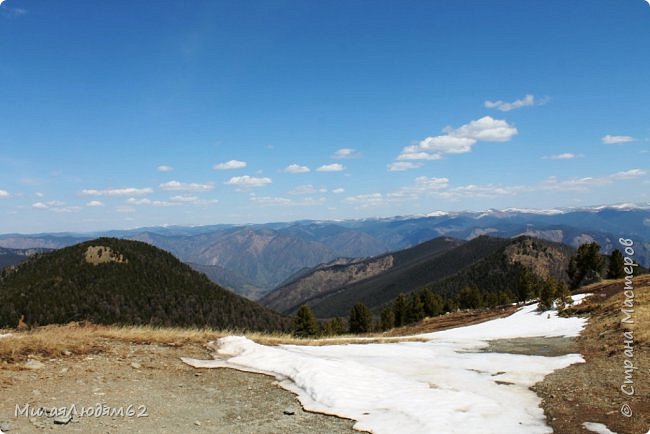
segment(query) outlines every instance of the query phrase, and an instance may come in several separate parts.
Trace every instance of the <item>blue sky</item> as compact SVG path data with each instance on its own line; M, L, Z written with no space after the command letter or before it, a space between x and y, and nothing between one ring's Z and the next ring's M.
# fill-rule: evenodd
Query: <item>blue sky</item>
M650 201L650 79L650 5L643 0L575 1L280 1L108 2L6 0L0 3L0 232L86 231L169 224L203 224L351 218L426 213L435 210L481 210L491 208L547 208Z

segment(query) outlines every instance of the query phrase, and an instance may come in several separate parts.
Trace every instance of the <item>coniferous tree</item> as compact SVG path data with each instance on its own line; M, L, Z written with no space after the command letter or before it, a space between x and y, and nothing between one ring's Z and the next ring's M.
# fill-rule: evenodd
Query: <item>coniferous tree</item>
M549 278L545 280L541 286L538 308L541 311L550 310L556 297L557 290L557 286L554 280Z
M483 302L482 295L478 289L474 287L465 287L460 291L459 296L459 304L461 309L475 309L481 307Z
M351 310L349 322L349 327L350 333L367 333L371 331L372 321L372 316L369 310L366 305L362 303L357 303L359 304L355 304Z
M424 304L418 294L414 292L411 294L408 306L407 319L407 323L414 323L422 320L425 316Z
M612 279L621 278L625 276L624 269L624 259L622 254L619 249L614 249L609 258L609 265L608 270L607 277Z
M345 333L346 328L345 325L343 318L337 317L336 317L331 321L332 327L332 331L333 331L335 335L339 335Z
M294 335L301 337L310 337L315 336L319 334L319 326L317 321L311 309L308 305L302 305L299 309L294 320Z
M395 326L399 327L404 325L407 323L408 309L408 301L407 297L404 293L400 293L395 300L393 309L394 315Z
M381 311L380 322L380 326L381 330L385 331L391 329L395 327L395 316L393 310L387 307Z
M577 288L578 286L600 280L600 274L604 265L604 260L600 253L600 247L596 242L586 243L581 245L569 264L568 274L573 288Z

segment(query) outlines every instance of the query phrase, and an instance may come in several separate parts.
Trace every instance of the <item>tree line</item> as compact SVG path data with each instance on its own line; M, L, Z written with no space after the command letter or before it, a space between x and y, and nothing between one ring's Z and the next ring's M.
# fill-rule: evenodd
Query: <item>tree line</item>
M339 317L326 321L318 321L308 305L302 305L294 318L294 335L301 337L329 336L346 333L365 333L387 330L416 323L427 317L434 317L462 309L499 308L514 303L524 303L531 300L538 300L540 310L547 310L555 306L561 309L572 303L571 290L592 282L601 280L601 276L605 275L609 278L620 278L624 276L623 254L618 250L614 250L610 255L601 255L599 245L595 242L582 244L569 261L566 281L550 277L543 279L524 267L517 270L515 282L508 282L507 290L482 290L475 286L465 286L455 294L441 294L435 285L408 293L401 293L375 317L365 304L357 303L352 307L347 321Z

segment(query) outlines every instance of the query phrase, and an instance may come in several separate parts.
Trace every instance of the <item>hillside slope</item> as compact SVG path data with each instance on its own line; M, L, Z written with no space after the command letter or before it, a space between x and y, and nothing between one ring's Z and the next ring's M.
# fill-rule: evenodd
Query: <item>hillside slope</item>
M23 314L28 325L58 323L86 320L96 323L113 324L145 324L175 326L209 326L215 328L242 328L258 330L275 330L287 328L288 320L280 315L218 286L168 253L142 242L105 238L99 238L31 259L14 270L4 271L0 276L0 326L15 326Z
M303 303L314 300L331 292L342 290L357 283L368 282L372 285L388 276L397 279L402 279L409 275L414 279L414 285L430 281L425 270L432 259L464 243L463 241L445 237L440 237L408 249L362 260L351 264L337 265L317 269L275 290L259 301L264 305L281 312L290 313L294 311Z
M443 254L407 267L395 268L363 281L342 287L308 301L316 315L320 317L345 316L353 305L360 302L375 310L388 303L401 293L406 293L425 287L429 287L439 294L454 295L465 287L475 287L484 292L509 291L516 294L521 277L525 270L529 270L540 279L550 277L566 280L566 266L573 250L569 247L561 244L524 236L512 240L484 236L480 236Z

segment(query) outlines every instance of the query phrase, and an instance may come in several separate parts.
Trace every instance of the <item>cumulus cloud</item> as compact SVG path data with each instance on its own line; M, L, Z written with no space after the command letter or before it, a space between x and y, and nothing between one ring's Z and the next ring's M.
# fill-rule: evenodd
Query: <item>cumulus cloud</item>
M154 191L150 188L136 188L128 187L130 188L110 189L105 189L101 190L93 189L85 189L81 191L81 195L100 196L115 196L144 195L152 193Z
M339 194L344 193L346 189L338 187L340 188L336 188L332 190L332 193Z
M200 198L196 196L184 195L177 195L170 198L171 202L182 204L201 205L206 205L218 203L218 200L214 199L205 200Z
M161 165L157 167L157 170L161 172L168 172L173 171L173 167L166 165Z
M212 184L188 183L181 182L173 180L166 183L160 184L160 188L167 191L179 191L202 192L206 192L212 190L215 186Z
M645 176L648 173L644 170L640 169L633 169L619 172L609 175L612 180L623 180L634 179Z
M101 207L105 205L100 201L94 200L86 203L86 206L89 207Z
M215 164L212 169L219 170L228 170L244 168L248 165L245 161L233 160L229 160L229 161L221 163Z
M8 191L0 189L0 199L2 199L10 197L10 193Z
M36 209L40 209L47 210L52 212L61 213L69 213L81 211L81 207L77 206L62 206L66 204L64 202L53 200L55 201L50 201L46 203L42 202L37 202L32 204L32 208Z
M593 177L571 178L562 180L554 176L549 177L540 183L540 188L548 190L583 191L587 190L591 187L595 187L609 185L617 181L622 181L636 179L645 176L647 172L641 169L630 169L632 170L623 171L604 176Z
M316 169L319 172L333 172L342 171L345 169L344 166L338 163L334 163L327 165L323 165Z
M365 208L380 205L384 203L384 196L380 193L373 193L369 194L363 194L354 196L346 197L343 202L362 208Z
M304 166L296 164L289 164L283 171L286 173L290 173L294 174L301 173L305 173L310 172L310 169L306 166Z
M603 144L616 144L629 142L637 140L633 137L624 135L606 135L601 138Z
M267 177L252 177L248 175L238 176L230 178L225 184L237 186L242 187L262 187L268 185L272 183L271 179Z
M257 204L265 206L316 206L321 205L326 202L326 199L322 197L320 198L306 198L299 200L292 199L281 197L259 197L254 195L250 197L251 201Z
M543 159L556 160L563 160L572 159L576 158L576 155L572 153L562 153L560 154L552 155L548 156L544 156Z
M519 131L505 120L494 119L488 115L477 120L472 121L458 128L447 127L443 129L444 135L433 136L427 137L416 144L404 147L397 159L398 161L419 160L440 160L444 154L457 154L470 152L474 144L479 141L498 142L510 141ZM394 167L408 167L404 165L398 165Z
M174 203L165 201L156 200L152 200L147 198L137 199L133 197L127 200L126 203L130 205L141 206L150 206L163 207L175 205Z
M495 108L501 111L507 112L513 110L529 106L533 106L535 104L534 95L527 94L523 99L519 99L512 102L505 102L500 100L496 101L485 101L484 106L487 108Z
M313 194L319 192L319 189L316 189L313 185L309 184L305 185L301 185L296 187L290 191L289 190L288 194L293 195L298 195Z
M339 159L355 158L360 156L360 155L355 149L349 148L342 148L338 150L333 154L332 158Z
M424 164L417 162L419 163L416 163L408 161L397 161L399 162L394 162L387 165L388 170L391 171L402 171L420 168Z
M495 119L489 116L484 117L470 122L456 129L451 127L447 127L442 131L453 137L469 139L480 141L503 142L511 140L514 136L518 134L518 130L513 126L507 123L507 121Z

